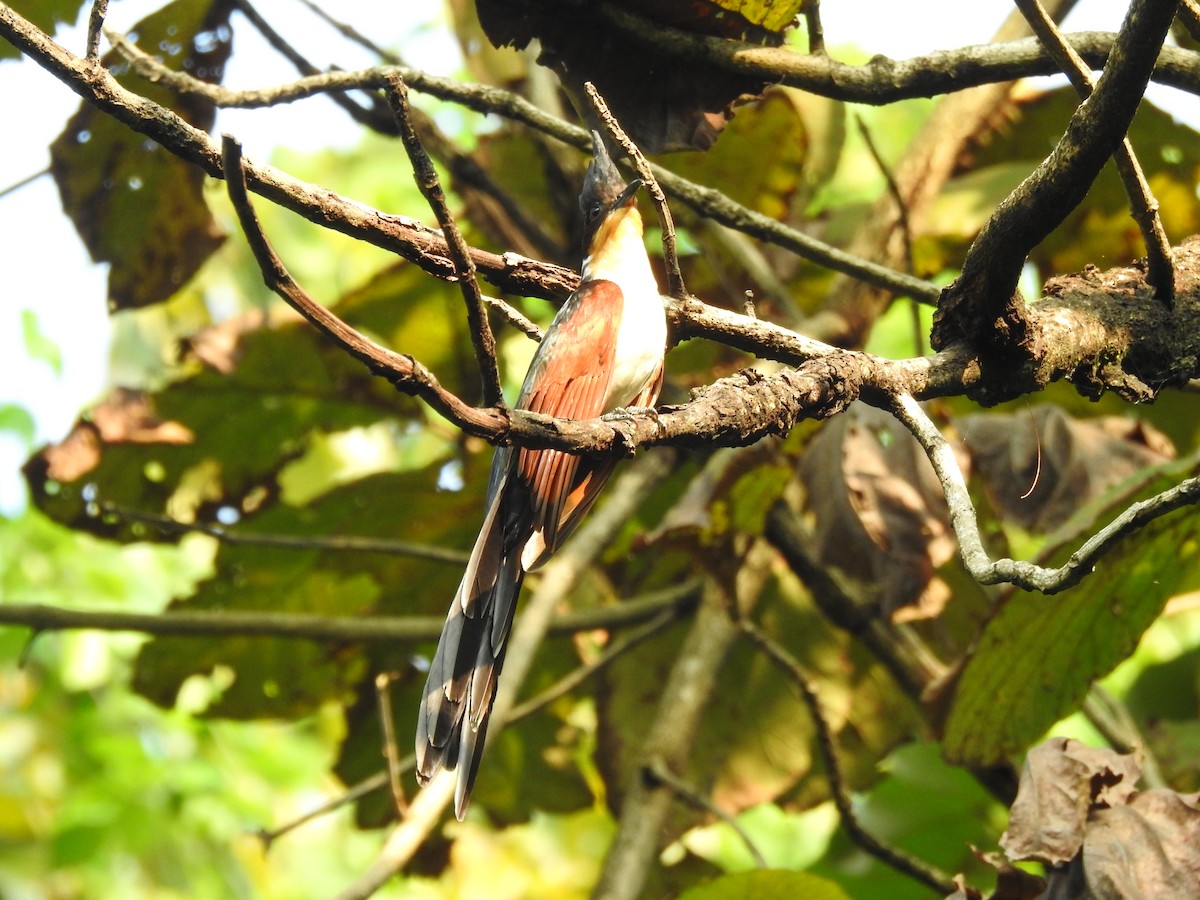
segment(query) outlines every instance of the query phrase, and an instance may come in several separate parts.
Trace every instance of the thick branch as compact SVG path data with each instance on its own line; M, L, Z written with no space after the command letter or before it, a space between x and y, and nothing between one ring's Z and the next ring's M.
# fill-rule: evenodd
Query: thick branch
M1147 280L1155 287L1160 299L1169 304L1174 301L1174 271L1169 242L1158 211L1158 205L1135 154L1130 140L1127 136L1122 139L1113 158L1130 202L1131 213L1141 230L1149 262ZM1086 99L1094 89L1094 80L1085 63L1064 39L1053 20L1047 15L1039 0L1016 0L1016 4L1048 51L1053 55L1080 97Z
M798 367L767 376L748 370L700 389L689 404L654 413L589 421L558 420L521 410L477 410L447 391L415 360L378 347L313 301L294 284L265 241L236 179L230 179L230 192L269 285L373 371L419 397L465 431L498 441L511 440L524 446L561 448L587 452L631 451L642 444L742 446L772 434L786 434L800 419L832 417L859 396L881 405L890 396L905 394L920 398L969 392L979 373L978 360L952 349L933 357L895 362L867 354L806 345L820 354ZM1190 302L1172 310L1138 301L1138 292L1150 290L1138 273L1121 269L1106 274L1100 284L1108 294L1107 302L1075 302L1058 283L1047 286L1064 294L1064 302L1029 314L1027 327L1039 351L985 384L990 401L1018 395L1060 378L1074 378L1086 394L1111 389L1133 399L1150 399L1161 385L1186 381L1200 365L1200 245L1199 239L1180 249L1180 260L1191 264L1181 283Z
M997 206L969 251L958 279L943 294L935 321L932 345L941 348L960 338L1000 351L999 361L1007 365L1015 353L1035 352L1023 302L1015 296L1017 281L1029 251L1047 236L1084 198L1096 176L1119 145L1140 102L1157 55L1176 11L1177 0L1134 0L1105 69L1092 94L1075 111L1064 134L1046 160Z
M1056 64L1034 38L947 50L905 60L876 56L864 65L847 65L822 54L802 54L786 48L772 48L685 32L644 19L611 3L602 8L609 21L660 55L706 64L734 73L794 87L835 99L881 106L905 99L934 96L981 85L1058 72ZM1193 59L1197 54L1171 48L1153 49L1151 60L1158 56L1154 80L1200 94L1200 70ZM1106 33L1067 34L1067 40L1090 65L1101 69L1112 48L1114 35Z

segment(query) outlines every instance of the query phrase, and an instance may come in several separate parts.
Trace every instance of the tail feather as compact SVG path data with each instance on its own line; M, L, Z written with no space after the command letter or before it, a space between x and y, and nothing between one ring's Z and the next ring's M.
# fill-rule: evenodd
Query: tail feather
M416 733L417 778L423 785L440 769L457 770L456 816L463 818L482 755L496 684L503 664L517 599L524 576L519 556L530 531L528 507L514 501L504 489L505 477L492 484L495 489L481 531L450 609L428 675Z

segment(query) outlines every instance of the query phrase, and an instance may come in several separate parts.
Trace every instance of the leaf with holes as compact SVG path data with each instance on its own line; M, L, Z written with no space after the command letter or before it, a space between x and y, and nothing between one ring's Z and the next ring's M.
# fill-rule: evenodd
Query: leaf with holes
M65 209L95 261L111 263L108 290L112 309L146 306L166 299L184 285L225 238L203 199L204 172L85 102L51 146L51 168ZM218 82L233 46L228 17L234 4L228 0L177 0L142 20L134 27L138 44L169 66L210 82ZM132 74L121 56L114 50L105 56L104 63L127 88L172 110L191 125L207 132L214 123L215 105L194 95L180 96Z

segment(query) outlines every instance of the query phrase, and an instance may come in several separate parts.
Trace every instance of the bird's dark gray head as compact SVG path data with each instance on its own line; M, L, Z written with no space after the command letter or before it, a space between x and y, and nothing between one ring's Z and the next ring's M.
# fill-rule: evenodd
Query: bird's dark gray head
M594 159L589 165L585 176L580 197L580 206L586 216L590 207L598 205L608 209L627 186L607 151L602 138L598 132L592 130L593 153Z
M633 195L642 184L641 179L635 179L627 184L606 150L602 137L598 132L592 130L593 152L594 158L587 169L579 201L585 224L585 252L590 245L592 238L608 214L632 201Z

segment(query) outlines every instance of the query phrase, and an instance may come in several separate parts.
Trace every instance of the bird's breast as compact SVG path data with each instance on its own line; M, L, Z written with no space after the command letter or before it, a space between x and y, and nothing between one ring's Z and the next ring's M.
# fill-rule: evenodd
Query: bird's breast
M628 287L622 285L623 300L621 321L617 333L612 375L605 401L606 411L630 404L657 372L662 363L666 342L666 323L663 305L656 285L651 278L649 285L638 283Z

